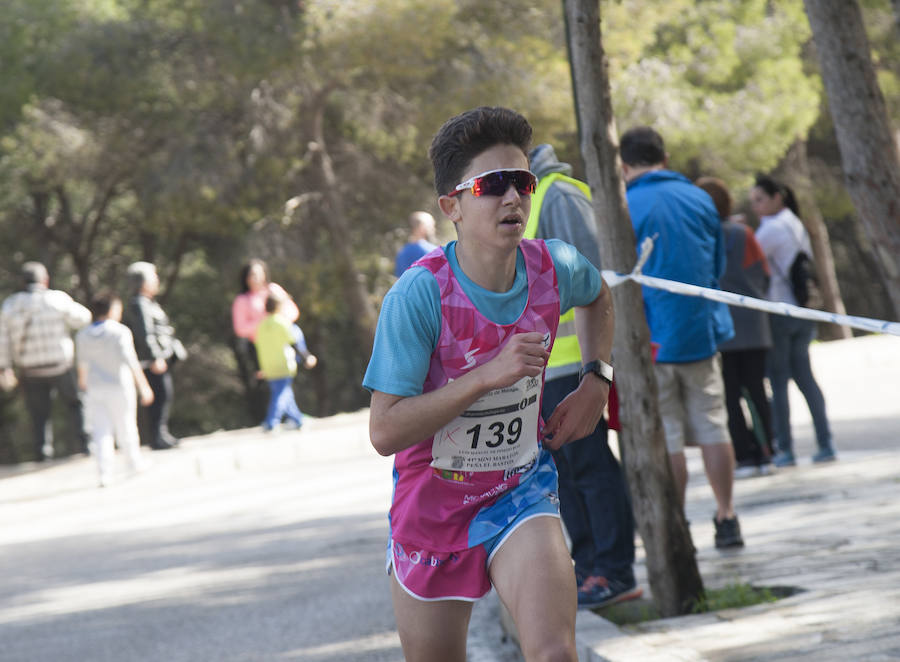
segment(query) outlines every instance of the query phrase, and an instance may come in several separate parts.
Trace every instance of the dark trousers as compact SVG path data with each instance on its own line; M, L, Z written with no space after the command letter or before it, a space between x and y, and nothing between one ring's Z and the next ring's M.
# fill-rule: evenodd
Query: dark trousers
M771 409L764 387L768 351L764 349L741 350L721 352L723 378L729 431L738 464L762 464L769 460L774 453L773 444L773 429ZM748 422L740 405L743 396L750 410L752 420Z
M824 451L833 450L830 427L827 417L825 400L812 372L809 355L809 346L816 334L816 322L773 314L769 317L773 340L773 347L769 356L768 366L773 395L773 414L776 439L779 451L793 454L793 442L790 423L790 413L788 389L789 380L793 379L806 401L814 424L818 448Z
M59 375L48 377L29 376L23 375L20 380L26 405L32 423L34 454L40 460L53 455L54 441L51 416L52 412L52 397L54 392L64 407L66 416L67 454L83 453L87 448L88 437L85 428L82 404L78 390L76 374L74 368Z
M572 542L572 556L578 573L584 576L599 575L609 578L625 575L630 578L635 557L634 536L634 519L622 469L609 447L606 421L602 419L590 436L567 444L552 454L559 473L559 492L561 516ZM545 385L542 404L542 415L546 420L561 400L578 386L579 379L577 374L549 380Z
M257 373L260 367L255 346L253 342L245 338L235 337L234 342L234 350L240 374L245 387L246 400L251 419L254 424L264 421L267 414L270 395L268 383L265 379L258 378Z
M170 371L160 374L153 373L150 369L145 369L144 373L154 394L154 402L148 407L140 407L138 417L140 439L142 444L156 448L173 442L174 438L168 430L168 423L173 393L173 384Z

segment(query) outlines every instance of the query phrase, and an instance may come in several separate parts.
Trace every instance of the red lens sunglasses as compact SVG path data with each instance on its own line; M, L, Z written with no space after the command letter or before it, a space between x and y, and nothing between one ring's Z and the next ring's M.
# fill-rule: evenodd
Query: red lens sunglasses
M483 195L498 196L503 196L512 184L519 195L530 195L535 193L537 178L532 172L522 169L498 169L485 172L475 176L457 185L454 191L450 192L448 196L454 196L469 189L474 197L479 197Z

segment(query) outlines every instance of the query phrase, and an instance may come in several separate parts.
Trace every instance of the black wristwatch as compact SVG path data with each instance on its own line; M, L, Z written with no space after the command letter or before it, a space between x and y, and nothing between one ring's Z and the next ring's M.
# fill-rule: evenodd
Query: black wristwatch
M589 362L582 367L580 375L580 379L583 379L588 373L592 373L612 386L613 376L613 368L610 364L598 359Z

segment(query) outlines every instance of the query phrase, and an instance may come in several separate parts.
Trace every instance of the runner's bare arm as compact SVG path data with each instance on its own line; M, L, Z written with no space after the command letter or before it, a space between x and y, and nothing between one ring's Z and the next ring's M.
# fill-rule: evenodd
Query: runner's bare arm
M543 432L548 436L544 441L544 445L554 450L569 442L588 436L595 428L601 417L609 396L609 385L603 380L588 374L581 382L576 390L571 393L559 404L545 424ZM604 282L601 292L590 305L575 308L576 332L581 349L583 364L598 359L609 363L612 349L615 318L610 287Z
M543 346L543 333L531 332L514 335L495 358L436 390L416 396L404 397L376 391L372 394L370 410L370 438L373 446L379 454L387 456L406 449L433 435L488 391L513 384L524 376L539 376L549 355Z

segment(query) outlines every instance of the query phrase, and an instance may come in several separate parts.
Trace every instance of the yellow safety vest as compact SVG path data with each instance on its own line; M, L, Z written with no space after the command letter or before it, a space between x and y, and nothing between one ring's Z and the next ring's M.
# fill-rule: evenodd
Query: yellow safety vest
M565 366L574 363L581 364L582 360L581 352L575 329L575 309L571 309L560 317L559 326L553 348L548 363L549 368ZM540 179L535 192L532 196L532 205L523 238L534 239L537 233L540 212L546 192L555 181L563 181L572 184L582 191L591 200L591 194L589 186L585 183L557 172L553 172Z

